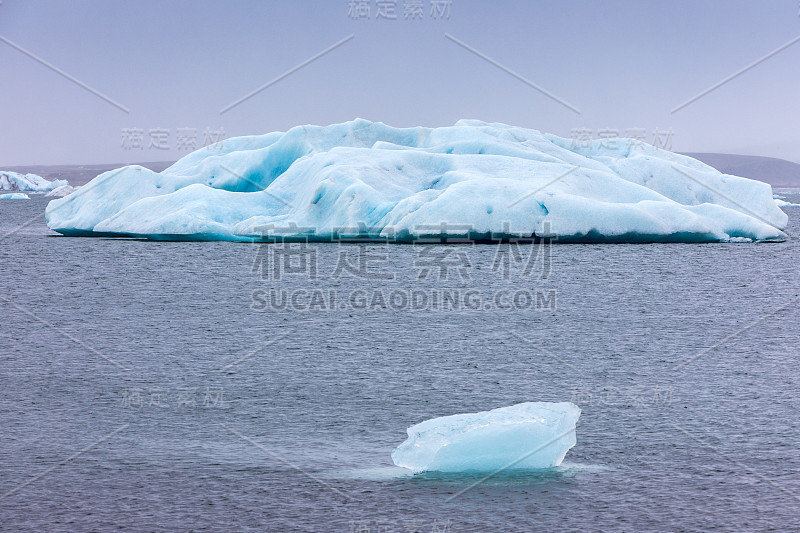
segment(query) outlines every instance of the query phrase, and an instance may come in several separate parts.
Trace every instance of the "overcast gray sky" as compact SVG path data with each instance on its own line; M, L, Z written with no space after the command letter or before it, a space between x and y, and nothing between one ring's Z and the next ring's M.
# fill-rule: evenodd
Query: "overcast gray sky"
M0 165L67 164L173 160L223 134L227 137L287 129L298 124L328 124L360 117L399 126L452 124L460 118L474 118L534 128L564 136L636 135L678 151L715 151L771 156L800 161L800 42L785 46L800 35L798 0L650 1L421 0L421 13L413 0L371 0L369 14L352 10L351 0L222 1L73 1L2 0L0 7ZM223 109L338 43L336 47L227 111ZM761 59L758 64L676 111L677 107Z

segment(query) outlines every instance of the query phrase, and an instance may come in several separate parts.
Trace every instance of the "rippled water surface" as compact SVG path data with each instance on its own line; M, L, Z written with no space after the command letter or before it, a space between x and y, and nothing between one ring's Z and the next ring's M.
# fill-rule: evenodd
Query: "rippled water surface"
M778 244L609 245L555 245L548 268L537 247L429 246L424 258L417 246L314 245L282 255L281 248L234 243L174 243L58 237L48 231L41 216L47 201L37 196L33 200L0 202L0 267L2 274L0 345L0 529L12 531L136 530L309 531L752 530L800 528L800 424L800 379L798 317L800 242L796 237ZM489 409L525 401L575 401L583 411L577 430L578 442L559 469L525 474L501 473L485 481L480 475L410 474L392 465L390 454L410 425L435 416ZM443 291L460 299L458 305L433 305L430 300ZM789 208L790 234L800 234L800 208ZM430 298L422 310L402 300L415 294ZM309 301L315 292L336 297L323 303ZM800 203L800 194L783 191L788 200Z

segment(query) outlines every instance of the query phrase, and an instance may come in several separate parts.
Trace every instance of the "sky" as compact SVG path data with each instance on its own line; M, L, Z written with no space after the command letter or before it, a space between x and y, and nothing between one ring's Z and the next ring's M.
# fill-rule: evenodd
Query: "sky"
M591 0L437 0L113 1L75 1L1 0L0 11L0 166L119 163L174 160L220 138L287 130L295 125L337 123L359 117L396 126L445 126L465 118L512 124L570 137L632 136L674 151L739 153L800 161L800 38L800 3L796 0L653 1Z

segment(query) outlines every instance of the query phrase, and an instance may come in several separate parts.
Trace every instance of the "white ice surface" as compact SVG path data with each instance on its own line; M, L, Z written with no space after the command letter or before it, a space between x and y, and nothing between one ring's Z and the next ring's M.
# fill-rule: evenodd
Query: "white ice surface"
M571 403L528 402L483 412L445 416L424 421L407 429L408 438L392 452L392 459L397 466L407 468L416 473L427 471L452 472L490 472L498 470L523 470L549 468L560 465L569 449L576 444L575 426L580 415L580 409Z

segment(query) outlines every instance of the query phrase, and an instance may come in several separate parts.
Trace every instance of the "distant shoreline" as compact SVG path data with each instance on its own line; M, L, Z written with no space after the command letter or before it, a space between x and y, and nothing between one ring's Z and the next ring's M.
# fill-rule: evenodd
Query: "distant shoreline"
M762 181L768 183L774 187L780 187L793 188L800 187L800 164L787 160L769 157L732 154L683 152L682 154L699 160L724 173Z

